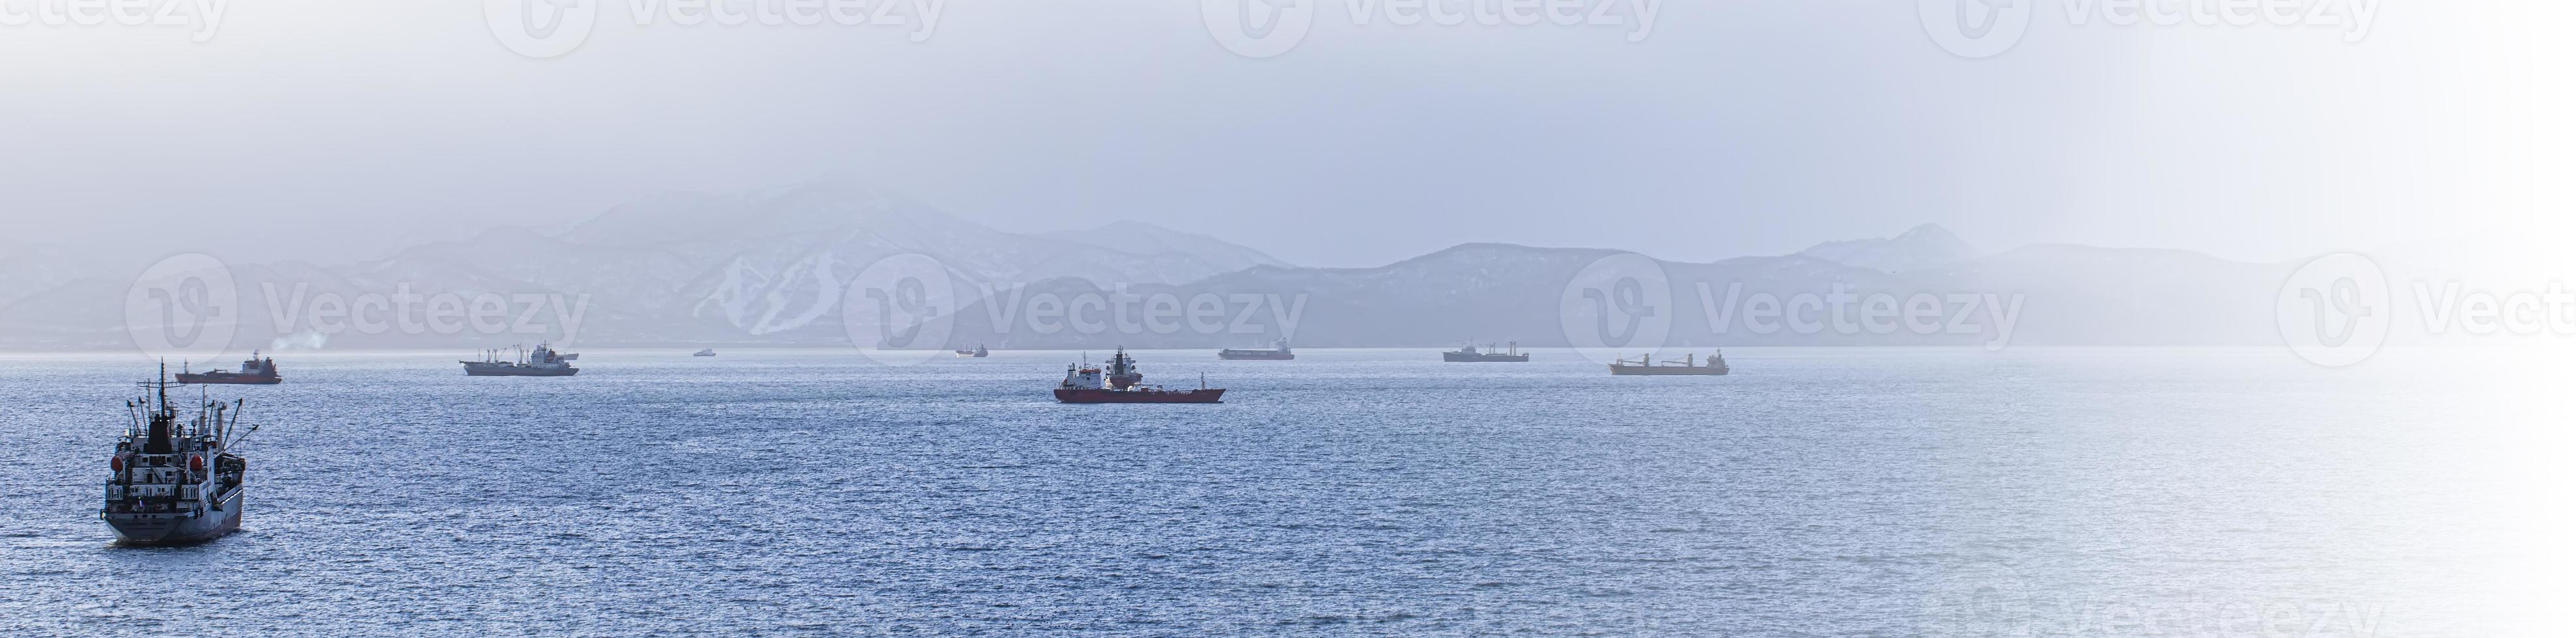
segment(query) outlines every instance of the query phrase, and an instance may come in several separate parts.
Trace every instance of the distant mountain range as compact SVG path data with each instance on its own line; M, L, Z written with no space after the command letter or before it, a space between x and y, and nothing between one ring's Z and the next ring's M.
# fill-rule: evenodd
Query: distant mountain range
M881 189L838 181L735 193L662 195L622 205L556 233L503 227L467 241L422 244L375 261L329 266L293 262L230 264L243 307L235 348L479 348L567 336L555 320L543 334L409 329L323 330L311 320L322 297L489 295L557 299L535 318L581 316L575 346L694 347L705 345L844 346L844 290L878 259L913 253L934 259L956 297L934 320L953 325L949 338L920 347L1068 348L1245 346L1283 339L1309 347L1450 346L1472 339L1545 347L1575 344L1569 322L1585 327L1628 290L1582 297L1597 265L1624 252L1472 243L1377 268L1307 268L1216 238L1122 220L1087 230L1020 234L968 222ZM1939 225L1925 225L1888 238L1828 242L1793 254L1693 263L1618 257L1652 266L1671 294L1651 315L1669 329L1664 346L1693 348L1738 345L1993 345L2008 326L2012 345L2250 345L2279 343L2272 304L2293 264L2246 264L2183 251L2037 245L1986 254ZM0 349L78 349L128 346L123 317L129 274L98 276L93 257L45 247L0 247ZM899 329L862 317L850 322L869 331Z
M1925 224L1893 238L1834 241L1815 246L1796 254L1860 268L1892 273L1899 273L1938 268L1971 260L1980 255L1975 248L1945 228L1934 224Z
M1288 265L1251 248L1136 222L1116 222L1093 230L1043 234L1010 233L966 221L879 189L845 182L822 182L739 193L663 195L620 206L557 234L501 227L467 241L421 244L383 259L335 267L300 263L232 264L231 274L247 308L240 331L245 346L319 344L329 347L464 347L537 338L521 334L474 338L471 329L460 334L351 330L316 335L293 301L302 298L443 294L561 295L590 301L581 326L585 343L599 344L726 343L822 344L844 341L838 317L842 292L853 276L878 259L908 253L928 255L950 269L955 289L971 292L998 283L1069 277L1106 284L1179 284L1249 267ZM122 270L58 267L75 261L62 250L10 246L0 269L0 348L111 348L123 342L123 298L139 265Z
M2249 345L2278 343L2271 304L2288 266L2237 263L2181 251L2120 250L2058 245L2034 246L1985 256L1909 253L1904 245L1860 252L1868 265L1846 264L1802 253L1775 257L1745 257L1710 263L1655 262L1671 289L1669 347L1789 345ZM1436 346L1471 341L1516 341L1529 348L1581 345L1570 340L1564 293L1586 268L1619 251L1471 243L1380 268L1352 269L1258 267L1177 286L1135 286L1126 291L1132 297L1263 299L1251 322L1260 332L1043 331L1032 328L1024 313L990 306L1010 301L994 298L960 313L960 340L1006 348L1207 347L1241 346L1283 339L1314 347ZM1936 300L1938 331L1928 334L1902 327L1879 333L1862 320L1863 301L1884 298L1899 312L1916 298ZM1087 282L1067 278L1030 287L1019 302L1050 294L1063 299L1110 294ZM1845 328L1835 325L1833 305L1787 308L1803 297L1824 305L1847 295ZM1767 296L1780 304L1778 319L1757 319L1757 299ZM1818 329L1802 332L1786 314L1802 313ZM1294 333L1286 330L1277 313L1295 313ZM1877 269L1889 263L1919 266L1899 273ZM1878 320L1879 325L1902 324L1901 316ZM994 330L997 317L1013 318Z

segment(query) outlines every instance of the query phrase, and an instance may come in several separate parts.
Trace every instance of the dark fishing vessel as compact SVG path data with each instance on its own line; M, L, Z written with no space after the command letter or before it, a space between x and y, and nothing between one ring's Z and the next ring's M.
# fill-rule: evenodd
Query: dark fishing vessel
M1054 393L1059 402L1075 404L1144 403L1188 403L1207 404L1220 403L1226 389L1205 387L1204 375L1199 388L1186 390L1170 390L1159 387L1141 385L1143 376L1121 347L1106 366L1096 367L1085 364L1069 365L1067 375Z
M1442 353L1444 362L1528 362L1530 356L1517 350L1517 342L1511 342L1509 352L1490 344L1481 349L1470 343L1459 350Z
M177 383L186 384L272 385L281 383L282 379L272 358L262 359L255 350L250 359L243 362L239 372L216 370L203 373L188 372L183 362L183 371L175 376Z
M533 350L523 351L514 359L502 359L498 350L487 351L482 361L461 361L468 376L573 376L580 371L571 363L579 358L579 354L562 354L552 350L549 344L541 344Z
M140 385L150 393L127 404L130 422L108 463L111 473L104 485L104 500L99 516L117 535L119 543L133 545L170 545L203 542L239 529L246 500L246 461L238 452L241 440L259 427L240 428L241 400L228 404L200 400L195 417L182 423L178 408L170 404L167 391L178 384L165 377Z
M1686 355L1685 360L1678 363L1668 362L1656 364L1650 354L1633 361L1623 359L1609 366L1611 374L1618 376L1724 376L1729 374L1729 368L1720 351L1712 354L1705 364L1698 363L1692 356Z
M1295 356L1285 340L1275 341L1271 349L1223 349L1217 354L1221 360L1262 360L1277 361L1294 360Z
M984 358L989 357L989 352L984 345L980 345L975 348L970 350L961 349L954 351L955 356L959 358Z

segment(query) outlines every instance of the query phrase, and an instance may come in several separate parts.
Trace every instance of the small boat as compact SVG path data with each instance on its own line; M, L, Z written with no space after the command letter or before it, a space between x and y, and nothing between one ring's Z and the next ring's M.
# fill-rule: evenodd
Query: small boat
M1511 342L1509 352L1489 344L1481 350L1473 344L1466 345L1459 350L1443 353L1444 362L1529 362L1529 356L1517 350L1517 342Z
M1277 361L1295 360L1295 356L1285 340L1275 341L1272 348L1264 349L1223 349L1217 354L1221 360L1254 360Z
M698 351L691 356L695 357L714 357L718 354L711 348Z
M953 352L957 358L984 358L989 357L989 351L983 344L971 350L964 349L956 350Z
M1116 404L1139 403L1207 404L1222 403L1221 399L1226 390L1221 388L1208 388L1203 375L1198 389L1170 390L1159 387L1141 385L1143 375L1121 348L1106 366L1093 367L1086 363L1069 365L1066 377L1054 391L1054 395L1063 404Z
M1613 376L1727 376L1731 371L1720 351L1714 353L1703 365L1687 354L1685 360L1679 363L1669 362L1658 364L1653 361L1652 355L1646 355L1632 361L1623 359L1608 366Z

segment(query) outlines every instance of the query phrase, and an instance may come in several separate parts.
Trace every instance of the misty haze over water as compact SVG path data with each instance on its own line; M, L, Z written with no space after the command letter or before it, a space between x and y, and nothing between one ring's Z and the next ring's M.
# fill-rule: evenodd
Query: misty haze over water
M934 634L1101 635L2558 636L2570 495L2564 392L2576 351L2571 41L2569 3L2264 0L1798 2L1262 0L1052 4L963 0L529 0L320 4L249 0L0 0L0 395L0 441L0 635ZM198 410L252 422L256 441L191 432Z

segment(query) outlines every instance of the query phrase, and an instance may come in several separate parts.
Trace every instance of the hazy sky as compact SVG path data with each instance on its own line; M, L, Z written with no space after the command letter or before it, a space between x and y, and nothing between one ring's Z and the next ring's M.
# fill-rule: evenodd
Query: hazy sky
M840 176L880 183L967 218L1007 229L1052 230L1132 218L1220 236L1311 265L1376 265L1467 241L1626 248L1691 261L1788 252L1824 239L1887 235L1935 221L1990 249L2041 241L2189 248L2241 259L2279 259L2536 219L2564 231L2569 141L2564 3L2330 0L2324 14L2375 9L2367 33L2345 26L2112 26L2072 2L2038 1L2028 31L2009 52L1979 60L1952 55L1929 37L1916 2L1659 2L1654 29L1632 44L1636 26L1388 25L1354 26L1347 0L1316 0L1313 31L1288 54L1252 60L1219 45L1196 2L1022 2L943 0L938 26L714 25L636 24L629 0L605 4L588 39L560 58L525 58L496 38L480 2L231 1L205 43L191 42L192 26L0 25L0 233L44 241L265 242L276 255L340 261L501 224L559 225L657 190L734 190ZM0 0L0 18L62 7L66 0Z

